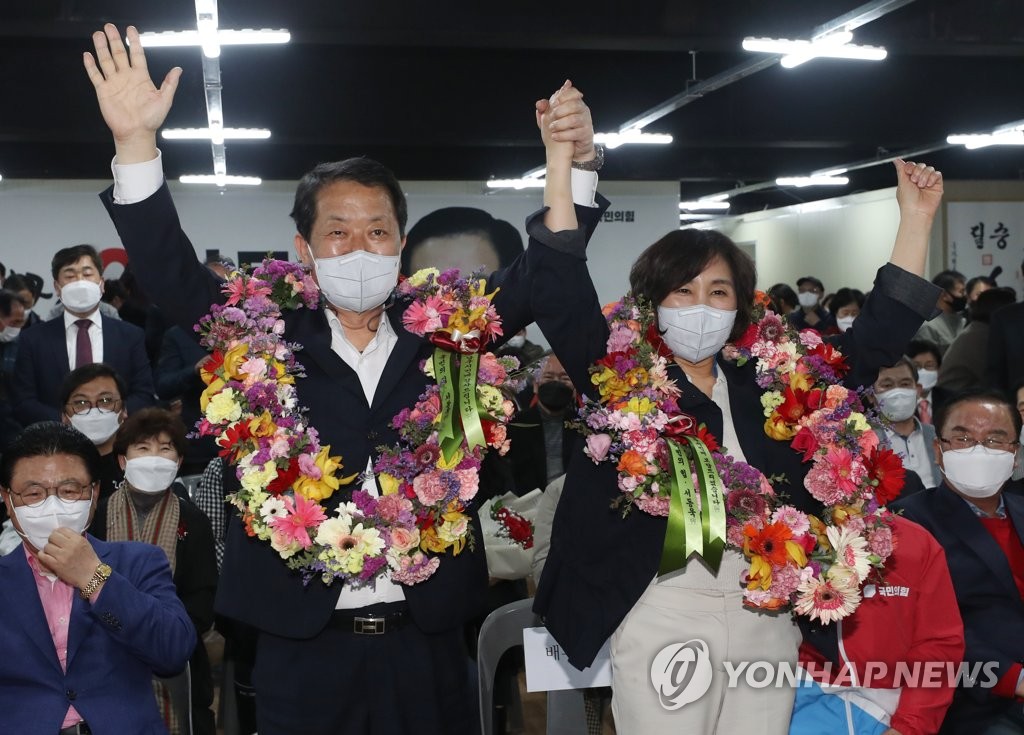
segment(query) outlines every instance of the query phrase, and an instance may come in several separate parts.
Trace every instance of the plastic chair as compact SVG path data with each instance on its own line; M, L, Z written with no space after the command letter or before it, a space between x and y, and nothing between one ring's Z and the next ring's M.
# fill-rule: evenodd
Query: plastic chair
M187 664L185 668L179 675L167 678L157 677L167 688L173 710L180 725L182 735L192 735L191 683L190 668Z
M522 630L540 625L539 618L532 611L533 599L525 599L510 603L495 610L487 617L480 629L477 654L481 729L483 735L494 735L493 700L496 669L503 654L513 647L522 646L523 641ZM547 734L552 735L586 735L586 720L582 692L577 690L549 691L547 702Z

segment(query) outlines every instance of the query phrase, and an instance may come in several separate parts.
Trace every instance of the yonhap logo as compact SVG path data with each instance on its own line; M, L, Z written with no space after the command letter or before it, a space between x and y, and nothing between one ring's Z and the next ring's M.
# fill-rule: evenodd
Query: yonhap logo
M691 702L699 699L709 690L712 680L712 668L707 644L701 639L692 639L684 643L673 643L662 649L653 660L650 671L651 682L658 694L660 704L667 710L676 710Z

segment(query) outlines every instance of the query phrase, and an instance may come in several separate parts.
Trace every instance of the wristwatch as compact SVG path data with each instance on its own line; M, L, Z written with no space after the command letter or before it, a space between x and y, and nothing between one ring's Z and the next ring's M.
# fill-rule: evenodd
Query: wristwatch
M104 582L108 580L112 573L112 569L107 563L100 563L97 567L92 577L89 581L86 586L80 589L80 595L85 600L89 600L96 591Z
M595 158L587 161L580 162L573 160L571 166L576 169L596 172L602 168L605 158L605 147L601 144L594 144Z

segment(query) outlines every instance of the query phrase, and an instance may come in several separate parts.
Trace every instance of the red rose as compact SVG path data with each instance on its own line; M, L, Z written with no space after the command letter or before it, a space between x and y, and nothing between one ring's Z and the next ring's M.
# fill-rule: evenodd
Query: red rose
M279 467L277 471L277 477L267 485L267 490L269 493L277 495L291 488L294 483L299 476L300 471L297 459L292 456L287 467L283 469Z
M810 461L820 446L813 434L807 427L802 427L791 442L791 447L796 451L805 453L801 461L805 462Z

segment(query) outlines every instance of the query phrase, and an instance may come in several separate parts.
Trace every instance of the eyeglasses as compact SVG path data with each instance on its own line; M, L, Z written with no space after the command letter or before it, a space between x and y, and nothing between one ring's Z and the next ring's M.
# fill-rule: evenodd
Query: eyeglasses
M977 440L968 436L956 436L948 439L939 437L939 441L950 446L954 449L970 449L980 444L987 449L991 449L1005 451L1013 451L1013 448L1020 443L1014 440L1006 441L990 438L982 440Z
M108 396L97 399L95 402L83 399L69 401L65 406L68 415L78 415L85 414L94 407L101 411L108 412L120 412L123 400Z
M95 483L84 484L74 480L65 480L53 486L48 486L36 483L30 483L19 491L10 490L11 495L18 498L20 505L31 507L39 506L51 495L55 495L61 502L70 503L81 500L89 500L92 496L92 489Z

